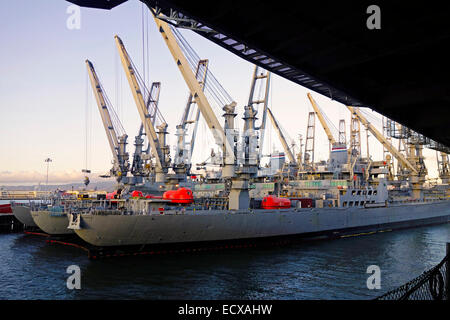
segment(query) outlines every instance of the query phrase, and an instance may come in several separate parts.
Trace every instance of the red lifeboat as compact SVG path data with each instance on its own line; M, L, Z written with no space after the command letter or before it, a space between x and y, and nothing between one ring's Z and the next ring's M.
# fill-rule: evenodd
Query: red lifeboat
M117 197L117 191L113 191L115 192L107 193L106 196L106 200L116 199Z
M187 188L182 187L176 190L171 190L164 192L162 199L171 200L172 203L181 204L190 204L194 202L192 190Z
M3 204L1 205L0 206L0 214L8 214L12 213L12 211L11 204Z
M276 197L272 195L267 195L269 196L264 197L262 203L262 208L265 209L281 209L290 208L291 206L291 202L289 199L285 198Z
M162 196L158 196L150 194L148 194L144 197L147 199L162 199Z
M142 198L144 197L142 192L137 190L135 190L131 193L131 197L134 198Z

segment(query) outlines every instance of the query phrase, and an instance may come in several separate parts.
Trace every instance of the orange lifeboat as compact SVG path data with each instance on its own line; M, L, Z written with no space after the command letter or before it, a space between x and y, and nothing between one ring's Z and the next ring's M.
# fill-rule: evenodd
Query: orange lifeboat
M176 190L171 190L164 192L162 199L171 200L172 203L181 204L189 204L194 202L192 190L187 188L182 187Z
M162 196L158 196L150 194L148 194L144 197L147 199L162 199Z
M267 195L269 196L264 197L262 203L262 208L265 209L281 209L290 208L291 206L291 202L289 199L285 198L276 197L272 195Z
M131 197L134 198L143 198L143 193L141 191L135 190L131 193Z

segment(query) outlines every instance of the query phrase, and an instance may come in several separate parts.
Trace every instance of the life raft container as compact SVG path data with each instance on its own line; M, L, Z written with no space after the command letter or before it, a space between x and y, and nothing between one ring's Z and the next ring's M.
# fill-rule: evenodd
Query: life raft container
M176 190L171 190L164 192L162 199L171 200L172 203L181 204L189 204L194 202L193 194L191 189L185 188L183 187Z
M289 199L285 198L276 197L272 195L268 195L263 198L262 204L262 208L265 209L281 209L290 208L291 206L291 202Z

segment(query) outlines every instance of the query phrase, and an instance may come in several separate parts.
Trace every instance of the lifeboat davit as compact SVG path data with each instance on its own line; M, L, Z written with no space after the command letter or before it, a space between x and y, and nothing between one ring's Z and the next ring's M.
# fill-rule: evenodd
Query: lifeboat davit
M176 190L171 190L164 192L162 199L171 200L172 203L181 204L190 204L194 202L193 194L191 189L185 188L183 187Z
M262 204L262 208L265 209L281 209L290 208L291 206L291 202L289 199L285 198L276 197L272 195L268 195L263 198Z

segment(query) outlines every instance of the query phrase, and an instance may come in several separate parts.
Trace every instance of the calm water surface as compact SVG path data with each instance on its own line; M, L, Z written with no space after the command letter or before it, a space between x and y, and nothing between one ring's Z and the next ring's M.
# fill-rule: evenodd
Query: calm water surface
M335 240L326 240L266 249L231 250L222 252L121 258L89 261L85 252L77 248L47 244L42 238L23 234L0 234L0 299L371 299L406 282L441 261L445 254L445 243L450 241L450 224L446 224ZM75 264L81 268L81 290L66 289L67 267ZM367 267L374 264L381 268L381 290L367 290Z

